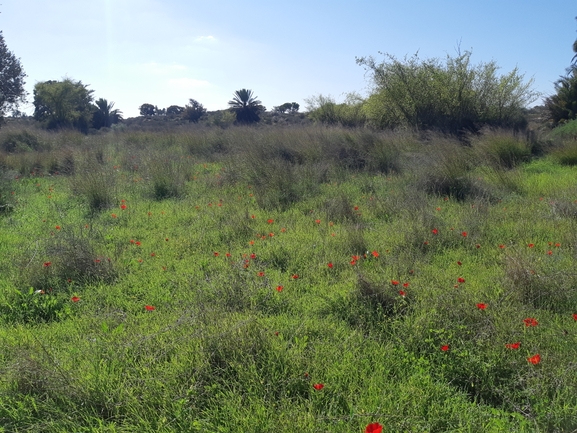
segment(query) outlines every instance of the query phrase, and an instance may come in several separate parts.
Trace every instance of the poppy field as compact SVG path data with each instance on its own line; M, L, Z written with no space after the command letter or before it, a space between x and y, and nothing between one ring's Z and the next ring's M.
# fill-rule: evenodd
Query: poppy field
M577 168L559 156L577 155L577 143L572 139L516 135L507 131L487 132L462 143L450 137L311 126L210 129L192 125L165 132L120 130L89 136L68 132L52 133L31 129L25 133L36 137L33 148L23 142L0 154L0 432L512 432L569 432L577 429ZM24 133L4 127L1 140Z

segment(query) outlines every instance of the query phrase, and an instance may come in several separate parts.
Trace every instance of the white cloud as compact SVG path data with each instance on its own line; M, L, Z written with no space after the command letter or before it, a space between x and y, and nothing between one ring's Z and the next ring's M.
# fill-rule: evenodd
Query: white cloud
M195 38L195 42L216 42L217 40L214 36L210 35L206 36L202 36Z

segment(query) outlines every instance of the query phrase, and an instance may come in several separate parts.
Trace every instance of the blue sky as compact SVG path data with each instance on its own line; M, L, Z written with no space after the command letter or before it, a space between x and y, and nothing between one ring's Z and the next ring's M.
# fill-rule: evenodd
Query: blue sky
M418 52L421 58L453 56L460 43L461 50L471 50L473 64L495 60L504 74L516 67L527 77L535 80L534 89L548 95L554 92L553 84L569 65L573 54L571 47L577 36L577 5L574 0L391 0L369 1L318 0L264 1L202 0L17 0L0 4L0 27L8 47L21 61L27 76L27 89L30 93L26 112L32 113L32 89L37 82L68 77L90 85L95 97L113 101L126 117L137 116L140 104L149 103L162 108L172 105L184 105L193 97L210 110L224 109L236 89L251 88L267 108L293 101L305 106L304 99L321 93L343 101L345 93L354 91L366 96L370 84L362 68L355 63L355 57L372 55L380 59L379 51L401 57Z

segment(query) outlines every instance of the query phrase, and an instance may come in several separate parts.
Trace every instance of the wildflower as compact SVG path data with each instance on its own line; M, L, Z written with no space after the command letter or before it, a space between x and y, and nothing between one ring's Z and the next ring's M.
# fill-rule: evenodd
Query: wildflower
M264 277L265 275L265 273L261 271L262 272L258 272L257 275L259 277Z
M403 287L405 288L409 287L410 283L409 282L405 282L404 284L403 282Z
M553 251L552 250L548 250L547 253L548 255L552 255L553 253Z
M573 314L572 316L575 321L577 321L577 314Z
M169 240L169 238L165 238L165 241L168 242Z
M460 277L457 279L458 283L465 283L466 280L464 278Z
M269 224L271 224L275 221L272 219L268 219L267 222Z
M438 233L438 229L435 228L431 230L432 234L437 235Z
M533 243L529 243L528 246L529 248L533 248L534 246L534 244Z
M404 298L405 296L406 298L406 292L402 290L400 290L399 293L400 296Z
M153 311L157 308L156 307L149 305L145 305L144 309L145 308L148 311Z
M519 342L515 342L517 343L511 343L505 344L505 347L508 349L517 350L520 346L521 343Z
M56 226L55 227L56 230L61 230L61 226L58 225Z
M468 235L469 234L465 231L464 230L461 234L463 237L467 237Z
M256 254L254 253L253 252L250 256L250 258L254 260L255 258L256 260Z
M48 267L51 266L51 262L47 261L49 262L44 262L43 265L44 267Z
M294 274L290 277L294 280L295 280L299 278L299 275L298 274Z
M284 228L280 228L282 229L280 230L282 234L283 233L286 232L286 228L282 227Z
M534 354L536 355L527 358L528 362L534 365L536 365L540 363L541 358L539 354Z
M487 304L483 303L477 303L476 305L478 309L483 310L485 310L487 308Z
M449 350L449 345L445 345L441 346L441 351L445 352Z
M371 253L375 258L379 257L379 253L375 250Z
M481 246L480 244L476 244L475 246L478 250L479 248L480 250Z
M555 247L559 247L562 245L559 243L555 243Z
M123 210L125 210L127 207L127 205L123 204L119 207Z
M382 433L383 426L381 424L377 423L370 423L372 424L368 424L365 429L365 433Z
M504 249L505 247L505 245L504 244L500 244L499 247L500 249Z
M527 318L523 320L523 321L526 327L534 327L538 325L538 321L536 319L532 318Z
M462 264L462 262L461 261L457 261L457 263L460 267Z
M327 265L328 267L332 269L333 267L332 261L331 263L330 261Z
M359 207L358 206L354 206L354 210L357 211L359 210Z
M226 252L225 255L227 257L231 257L231 254L228 252Z
M316 219L315 222L315 223L320 224L321 222L321 220L320 219Z
M350 264L353 266L356 265L357 261L355 260L351 260Z
M117 215L113 213L111 215L112 218L117 218Z
M135 243L137 246L141 246L141 242L140 241L136 241Z
M71 299L71 301L75 303L79 301L80 299L79 297L75 296L74 295Z
M280 285L276 287L276 291L279 292L280 292L285 288L281 285Z
M219 253L215 251L214 253L213 251L213 255L216 257L220 256L219 255Z
M395 286L399 285L399 281L395 280L391 280L391 284L394 286Z
M155 257L155 252L153 252L149 255L152 257Z
M324 388L324 384L320 383L318 383L313 385L313 388L317 390L322 390Z

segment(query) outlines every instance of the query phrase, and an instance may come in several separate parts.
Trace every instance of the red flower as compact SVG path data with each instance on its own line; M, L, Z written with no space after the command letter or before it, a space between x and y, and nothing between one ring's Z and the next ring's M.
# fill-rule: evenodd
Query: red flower
M485 310L487 308L487 304L483 303L477 303L476 305L478 309L483 310Z
M117 218L117 215L113 213L111 215L112 218Z
M499 247L500 249L504 249L505 247L505 245L504 244L500 244Z
M457 263L460 267L462 264L462 262L461 261L457 261Z
M219 253L217 252L215 252L213 253L215 257L218 257L219 255Z
M442 346L441 347L441 351L444 351L445 352L449 350L449 345L444 345Z
M528 246L529 248L533 248L534 246L534 244L533 243L529 243Z
M395 280L391 280L391 284L395 286L399 285L399 281Z
M575 321L577 321L577 314L574 314L572 315Z
M137 246L141 246L141 242L140 241L136 241L135 243Z
M559 247L562 245L559 243L555 243L555 247Z
M276 291L279 292L281 292L282 291L284 287L281 285L280 285L276 287Z
M123 204L119 207L123 210L124 210L128 207L124 204Z
M274 237L274 233L270 232L272 233L269 233L269 237Z
M327 265L328 267L332 269L333 267L332 261L331 263L330 261Z
M321 220L320 219L316 219L315 222L315 223L320 224L321 222Z
M519 342L515 342L517 343L513 343L505 344L505 347L508 349L517 350L520 346L521 343Z
M461 277L460 277L457 279L458 283L465 283L465 279Z
M547 251L548 256L549 255L552 255L554 253L552 252L554 251L551 250Z
M383 426L381 424L377 423L370 423L372 424L368 424L365 429L365 433L382 433Z
M410 283L409 282L405 282L404 284L403 282L403 287L407 288L408 286L409 288Z
M44 267L48 267L51 266L51 262L44 262L43 265Z
M299 278L299 275L298 274L294 274L290 277L295 280Z
M358 206L354 206L354 210L356 211L360 208Z
M479 244L477 244L475 245L478 250L481 246L480 244Z
M225 253L226 257L231 257L231 254L228 252Z
M354 266L355 264L356 266L356 260L353 260L349 263Z
M539 354L534 354L536 355L527 358L528 362L532 364L536 365L540 363L541 358Z
M318 383L313 385L313 388L317 390L322 390L324 388L324 384L320 383Z
M526 327L534 327L538 325L538 321L536 319L532 318L527 318L522 321L524 322Z
M56 230L61 230L61 226L58 225L56 226L55 227Z
M375 257L379 257L379 253L375 250L370 253Z
M467 237L468 235L469 234L465 231L464 230L461 234L463 237Z
M434 228L436 229L432 229L432 234L437 235L438 233L438 229Z
M254 260L255 258L256 260L256 254L254 253L253 252L250 256L250 258Z
M406 296L406 292L402 290L400 290L399 293L400 296L404 298Z
M153 306L149 305L145 305L144 309L145 308L148 311L154 311L156 308Z
M73 296L71 299L71 301L76 303L77 302L81 299L80 298L76 296Z
M268 219L267 222L269 224L271 224L275 221L272 219Z
M265 273L261 271L262 272L258 272L257 275L259 277L264 277Z

